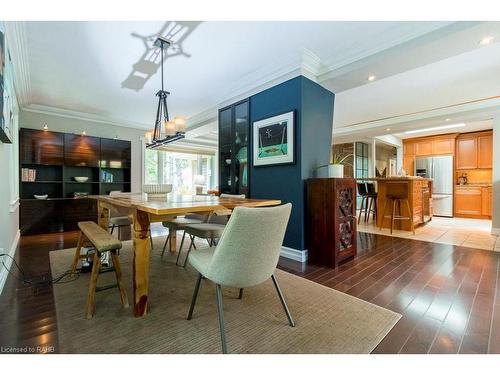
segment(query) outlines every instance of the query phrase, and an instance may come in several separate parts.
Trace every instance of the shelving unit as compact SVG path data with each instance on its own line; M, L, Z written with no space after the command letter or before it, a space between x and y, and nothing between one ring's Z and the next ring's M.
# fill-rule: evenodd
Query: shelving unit
M221 193L238 194L244 194L249 197L249 190L250 170L248 161L249 157L249 141L250 137L249 112L249 101L247 99L242 101L221 109L219 112L219 188Z
M85 193L94 195L107 194L114 190L130 192L131 186L130 160L131 154L131 146L129 141L102 138L22 128L20 132L20 168L27 168L36 170L36 181L23 181L21 172L20 193L21 201L20 222L21 234L45 233L72 230L76 229L78 221L97 220L97 206L94 200L82 197L75 198L75 193ZM103 171L114 175L114 181L109 183L102 180ZM34 194L41 195L47 194L48 198L44 200L35 199ZM74 177L88 177L88 181L84 182L75 181Z

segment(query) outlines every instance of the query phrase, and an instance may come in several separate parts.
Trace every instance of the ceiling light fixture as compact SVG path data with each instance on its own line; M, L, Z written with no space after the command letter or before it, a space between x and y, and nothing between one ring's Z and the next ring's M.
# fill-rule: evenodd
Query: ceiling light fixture
M452 120L450 118L446 118L445 121L448 122Z
M464 123L456 123L458 124L453 124L440 126L427 128L412 130L403 132L406 134L411 134L424 132L442 130L455 128L464 127L467 125Z
M49 130L48 129L48 125L46 124L44 124L43 129L45 131Z
M495 38L491 36L487 36L480 40L479 44L482 46L489 45L494 39Z
M375 80L376 78L376 76L374 75L369 75L367 78L367 80L371 82Z
M158 104L155 123L154 130L145 134L146 144L146 148L155 148L181 139L185 138L186 122L184 118L180 117L176 117L171 121L169 117L167 105L167 98L170 93L164 90L164 71L163 67L164 55L164 49L171 47L171 41L161 37L158 37L154 43L155 46L161 49L161 89L155 94L158 98Z
M390 128L386 128L386 131L390 131L391 129Z
M84 136L86 135L86 131L85 130L81 132L81 135Z

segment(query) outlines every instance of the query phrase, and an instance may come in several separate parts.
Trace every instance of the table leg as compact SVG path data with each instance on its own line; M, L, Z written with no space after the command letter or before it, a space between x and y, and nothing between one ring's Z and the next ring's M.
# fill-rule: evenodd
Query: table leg
M134 315L136 317L146 316L147 310L149 279L150 246L150 234L149 230L150 224L149 214L143 211L135 210L133 216L133 230L134 234L133 239L133 250L134 254L133 259L133 293Z
M171 253L175 253L177 249L177 235L176 230L172 230L174 231L169 232L170 237L169 240L170 247L169 249Z
M109 209L102 204L102 202L98 201L98 222L99 226L108 231L109 223L109 215L110 217Z

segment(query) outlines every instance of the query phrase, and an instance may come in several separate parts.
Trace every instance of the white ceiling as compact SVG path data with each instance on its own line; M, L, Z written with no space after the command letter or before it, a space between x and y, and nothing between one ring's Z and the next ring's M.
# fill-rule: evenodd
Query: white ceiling
M447 26L449 22L190 22L162 21L158 22L25 22L29 64L30 98L30 104L86 113L137 126L150 127L154 120L156 105L154 96L160 85L158 70L159 57L151 56L158 50L150 49L153 41L159 34L176 42L165 61L166 87L172 93L169 102L170 114L192 117L262 83L305 65L325 73L331 67L338 68ZM365 84L365 77L360 77L358 84ZM138 69L144 73L134 73Z

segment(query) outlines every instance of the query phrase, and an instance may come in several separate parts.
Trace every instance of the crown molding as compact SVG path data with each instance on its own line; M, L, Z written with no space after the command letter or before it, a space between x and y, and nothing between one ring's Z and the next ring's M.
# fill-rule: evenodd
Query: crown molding
M26 34L26 26L24 21L7 21L5 24L7 49L12 60L14 83L14 88L18 102L20 107L30 104L32 100L31 93L30 72L29 59L28 44Z
M114 119L104 116L76 111L38 104L30 104L30 105L22 107L22 111L42 114L67 118L90 122L102 123L115 126L122 127L131 128L139 130L146 130L152 127L150 124L127 121L116 119Z

